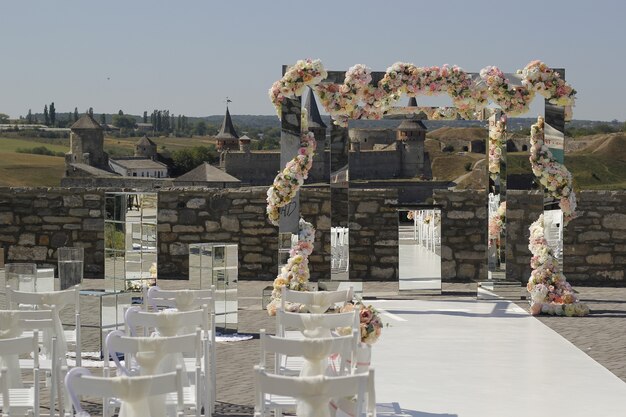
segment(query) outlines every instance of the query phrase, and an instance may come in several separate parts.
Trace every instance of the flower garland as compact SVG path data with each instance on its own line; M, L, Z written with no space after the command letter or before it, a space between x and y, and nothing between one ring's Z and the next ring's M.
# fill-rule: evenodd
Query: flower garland
M493 213L489 219L488 226L488 246L492 247L494 241L498 247L501 236L502 231L505 227L506 223L506 201L503 201L499 206L495 213Z
M494 181L498 178L501 168L501 163L503 148L506 144L506 115L503 114L500 119L496 121L494 125L489 127L489 139L488 162L488 168L490 177Z
M490 99L510 116L526 113L536 92L542 95L552 103L564 106L573 106L576 91L561 78L559 74L540 61L532 61L522 70L516 71L521 80L521 86L512 86L506 78L504 73L496 67L490 66L481 70L478 76L473 76L457 66L425 67L417 67L413 64L398 62L389 67L381 80L375 86L370 84L372 79L371 70L362 64L355 65L346 72L343 84L320 82L328 75L320 60L300 60L286 72L284 76L273 84L269 92L271 100L280 116L282 103L285 97L295 97L301 95L306 86L310 86L317 92L323 106L338 125L346 127L349 119L380 119L389 111L403 93L410 96L446 93L451 97L456 108L456 115L463 118L473 118L486 107ZM453 117L450 111L433 112L433 116L444 118Z
M279 224L280 214L279 210L291 202L307 177L313 162L313 158L316 147L315 138L313 132L306 132L301 135L301 145L297 154L276 177L272 185L267 192L267 213L270 221L274 226ZM279 273L273 284L272 300L267 307L268 314L274 315L280 303L281 290L284 285L290 289L300 291L307 291L310 274L308 264L308 257L313 251L313 244L315 237L315 230L312 225L301 218L299 224L298 242L290 251L290 257Z
M371 305L365 305L360 302L354 303L347 303L339 309L339 313L352 312L357 308L359 309L360 323L360 334L361 342L370 345L374 344L378 339L382 332L383 322L379 312ZM352 331L352 327L335 329L339 335L349 335Z
M301 218L299 222L299 230L298 241L294 247L290 250L290 256L286 265L282 266L281 270L277 277L273 283L272 299L266 307L269 315L273 316L281 303L281 295L282 287L287 287L291 290L298 291L309 291L308 284L310 276L308 264L308 257L312 254L314 248L313 244L315 237L315 230L311 223L307 222ZM287 307L292 311L300 311L300 306L295 304Z
M559 200L559 205L563 213L565 226L576 216L576 198L572 184L572 176L565 166L556 161L549 149L544 143L544 119L540 116L537 123L532 125L530 143L531 143L530 154L530 160L533 173L537 176L539 181L548 191L551 196Z
M301 140L301 145L297 154L276 177L272 185L267 192L267 212L270 222L274 225L278 226L280 215L279 210L291 202L307 177L313 162L313 157L316 147L316 141L313 133L307 132L302 135Z
M554 315L583 316L589 314L589 309L587 305L580 303L572 288L561 271L558 261L544 236L544 219L543 214L530 227L529 248L532 254L531 265L533 269L526 288L531 294L531 314L536 315L541 313Z

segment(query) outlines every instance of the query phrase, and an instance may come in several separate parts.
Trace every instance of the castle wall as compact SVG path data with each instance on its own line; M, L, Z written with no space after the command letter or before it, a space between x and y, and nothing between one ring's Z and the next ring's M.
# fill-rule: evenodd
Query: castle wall
M356 141L361 142L361 150L372 150L375 144L390 144L394 142L396 138L396 129L367 129L351 128L349 131L349 138L351 142Z
M350 180L365 179L385 179L400 178L402 171L401 156L400 152L395 150L391 151L363 151L357 152L349 152Z

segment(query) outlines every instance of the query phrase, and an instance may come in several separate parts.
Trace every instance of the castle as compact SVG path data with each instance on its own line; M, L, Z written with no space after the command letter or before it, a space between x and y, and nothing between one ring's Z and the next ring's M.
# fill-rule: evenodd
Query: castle
M280 169L280 150L252 150L250 137L237 135L228 106L220 130L216 137L216 146L220 154L219 166L214 167L205 163L188 173L176 179L169 178L169 168L157 151L157 145L147 137L141 138L135 145L134 156L111 158L104 150L104 132L99 123L88 113L71 126L70 151L65 156L65 176L62 181L63 186L124 186L142 188L157 188L174 184L229 187L243 185L270 185ZM421 121L414 119L404 119L396 129L349 129L349 167L351 180L368 180L432 179L429 155L424 148L426 128ZM328 129L321 116L313 92L309 91L305 104L308 128L319 142L307 183L328 183L330 178L330 151L327 136Z
M432 179L432 174L429 157L424 148L425 137L427 129L420 120L408 119L402 121L396 130L388 129L350 129L349 134L350 140L349 167L351 180L419 179ZM218 150L222 150L219 166L223 171L239 179L243 184L258 185L270 185L280 168L280 150L254 151L250 149L250 139L246 137L239 137L235 131L228 108L218 137ZM309 90L305 105L308 129L313 133L318 143L317 150L307 183L329 182L330 154L327 137L327 127L320 114L313 92ZM234 138L238 138L238 150ZM413 100L409 105L418 105Z

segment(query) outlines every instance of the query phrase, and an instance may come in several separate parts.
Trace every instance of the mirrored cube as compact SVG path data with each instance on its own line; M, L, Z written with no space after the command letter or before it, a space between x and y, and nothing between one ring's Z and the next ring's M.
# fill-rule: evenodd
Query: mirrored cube
M238 327L238 318L237 314L238 306L237 290L238 272L238 248L237 244L217 243L198 243L189 245L189 277L191 289L207 289L214 285L216 289L215 299L216 309L216 327L225 332L236 332Z

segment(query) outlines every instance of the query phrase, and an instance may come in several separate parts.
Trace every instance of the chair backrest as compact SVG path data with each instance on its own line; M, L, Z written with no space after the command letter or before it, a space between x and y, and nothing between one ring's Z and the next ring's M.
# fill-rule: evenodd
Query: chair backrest
M52 310L0 310L0 323L6 323L13 322L17 327L20 333L24 331L35 330L54 329L55 324L54 321L54 314ZM8 331L10 329L1 329L4 331Z
M332 377L327 376L305 377L293 377L269 374L259 366L255 366L255 375L257 394L257 408L261 411L261 415L265 415L265 394L271 394L291 397L303 400L316 400L311 406L324 406L329 404L332 399L344 397L356 396L356 417L361 416L362 406L365 397L368 379L374 377L372 368L369 373ZM367 411L371 413L372 409Z
M197 329L196 334L190 334L178 336L164 337L134 337L126 336L122 331L116 330L107 335L105 343L104 358L110 357L115 363L118 369L125 375L130 376L130 371L128 368L130 357L134 357L139 353L151 349L154 344L158 342L158 353L156 350L154 355L158 355L162 358L166 355L174 353L192 353L195 355L197 368L201 366L201 358L203 354L201 329ZM120 362L117 353L124 353L126 358L124 366ZM108 366L108 360L105 360L105 366Z
M39 357L38 332L36 329L31 335L5 339L0 339L0 356L10 355L33 354L35 368L39 368Z
M46 292L28 292L15 290L7 286L6 291L7 305L11 308L19 308L20 305L34 306L38 309L48 309L53 305L60 309L67 305L74 305L76 314L80 312L80 304L79 300L80 294L80 285L67 290Z
M104 377L92 376L90 371L81 367L77 367L70 370L65 377L65 385L76 414L83 412L79 397L82 396L103 397L105 402L110 398L120 398L125 394L120 392L120 381L126 389L126 393L144 392L146 396L143 400L159 395L171 393L177 393L177 410L183 410L183 387L182 368L178 367L175 372L156 375L131 377ZM147 386L146 391L139 388L143 386ZM140 400L135 397L132 402Z
M286 302L302 304L311 307L321 307L325 310L329 307L338 303L342 303L344 304L352 300L353 296L353 288L349 287L348 289L332 291L313 291L309 292L305 291L294 291L282 286L281 303L281 307L284 311Z
M143 334L147 335L152 331L157 329L162 336L171 336L183 334L195 333L196 327L200 327L205 333L209 331L209 309L205 304L202 309L182 312L176 311L172 311L150 312L142 311L140 307L132 307L127 310L125 314L125 319L128 336L139 336L139 328L143 328Z
M349 372L351 364L355 362L357 357L357 350L360 340L360 335L358 331L354 330L351 335L326 338L310 339L292 339L268 335L265 333L265 329L260 329L261 353L261 358L260 365L265 368L265 362L267 354L282 355L294 357L305 357L315 352L324 352L327 357L339 355L340 359L340 368L336 370L338 374L345 374ZM279 365L279 361L275 361L275 367Z
M276 320L277 326L277 330L276 335L280 337L284 337L286 328L292 328L303 331L314 329L322 329L331 330L339 328L351 327L355 329L359 329L359 316L357 312L353 311L344 313L328 314L293 313L280 310L277 310Z
M148 302L155 310L161 307L177 308L180 311L197 309L201 309L203 305L209 306L209 312L215 312L215 301L214 297L215 291L215 285L209 289L195 290L164 290L156 286L148 288L147 295Z

